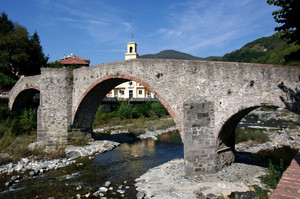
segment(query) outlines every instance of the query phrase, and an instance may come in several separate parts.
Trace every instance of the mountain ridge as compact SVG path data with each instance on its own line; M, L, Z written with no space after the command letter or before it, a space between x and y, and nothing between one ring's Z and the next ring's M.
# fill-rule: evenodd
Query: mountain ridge
M262 37L246 44L241 48L226 54L220 57L216 56L211 56L204 58L191 55L187 53L181 52L174 50L164 50L158 53L154 54L148 54L140 56L141 59L151 58L152 59L170 59L193 60L198 60L219 61L232 62L255 63L268 64L285 65L300 66L300 45L289 44L284 40L280 39L280 33L275 33L274 35L266 37Z

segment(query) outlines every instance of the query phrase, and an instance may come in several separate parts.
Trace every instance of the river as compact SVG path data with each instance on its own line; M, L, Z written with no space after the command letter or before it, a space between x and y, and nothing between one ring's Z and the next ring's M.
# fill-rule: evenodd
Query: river
M76 198L76 194L80 194L81 198L85 196L93 197L93 194L108 181L111 181L110 189L103 195L108 198L135 198L137 193L134 186L135 180L151 168L162 164L176 158L183 158L184 154L183 149L183 145L179 134L176 130L159 136L157 141L152 139L138 140L123 143L115 149L91 158L79 158L76 163L67 167L55 170L51 170L47 172L31 178L27 173L21 175L24 175L21 180L13 185L10 190L0 190L0 198ZM267 120L249 115L237 126L240 128L251 126L264 126L280 128L285 128L291 124L285 120ZM13 176L20 175L17 172L9 175L4 174L0 176L0 184L5 184ZM121 138L116 135L113 137L102 137L101 139L111 138L115 141L126 141L126 136ZM125 194L117 192L119 190L126 190Z
M116 190L125 190L125 198L135 198L136 192L134 185L136 179L149 169L164 163L175 158L183 158L183 145L179 133L175 131L159 135L157 141L150 139L138 140L127 143L123 143L115 149L99 155L92 159L86 158L81 158L74 164L68 167L50 171L36 177L25 177L13 186L13 190L5 191L0 194L0 198L46 198L50 197L61 198L66 198L75 197L77 193L81 195L90 194L90 196L109 180L114 190L108 190L105 196L109 198L120 198L122 194ZM8 180L10 176L2 177L0 183L4 183Z

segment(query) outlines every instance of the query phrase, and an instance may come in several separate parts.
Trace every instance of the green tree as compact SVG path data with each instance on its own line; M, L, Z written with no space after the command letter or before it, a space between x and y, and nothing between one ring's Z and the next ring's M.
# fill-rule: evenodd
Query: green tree
M40 42L38 34L35 32L31 37L26 28L8 19L7 15L3 12L0 16L0 72L12 78L17 79L22 75L28 76L33 75L40 74L40 67L45 66L48 60L48 57L44 55Z
M60 61L57 61L48 63L47 64L46 66L50 68L63 68L64 66Z
M293 43L300 44L300 32L299 28L300 24L300 1L298 0L267 0L267 4L274 5L282 8L280 9L272 12L273 17L274 15L275 22L282 24L281 26L275 27L275 31L281 32L282 30L282 36L280 37L288 39L288 43Z

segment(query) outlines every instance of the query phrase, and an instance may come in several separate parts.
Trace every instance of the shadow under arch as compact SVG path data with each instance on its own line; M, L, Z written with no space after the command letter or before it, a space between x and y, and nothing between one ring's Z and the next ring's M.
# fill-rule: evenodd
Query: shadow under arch
M12 111L17 112L21 112L23 109L28 108L38 108L38 107L40 103L40 91L37 89L33 88L29 88L29 89L22 90L16 97L13 102L12 109Z
M232 154L236 153L235 148L235 132L236 128L241 120L249 113L254 110L263 107L271 107L275 108L274 110L275 112L277 108L284 108L274 105L265 105L261 104L263 105L259 105L246 108L239 111L233 115L225 122L220 131L218 136L217 143L217 153L218 153L225 157L221 159L226 159L226 153L228 154ZM225 161L224 162L222 166L222 167L233 162L232 158L231 160ZM298 115L300 114L286 107L284 109L296 114Z
M128 75L118 74L116 77L111 75L100 78L95 81L90 85L86 91L81 97L78 103L77 110L75 110L73 114L74 116L73 123L71 127L72 130L77 130L91 132L92 128L93 121L97 110L100 104L107 93L120 84L129 81L134 81L143 85L147 90L151 91L167 110L173 119L177 116L171 108L167 101L162 98L151 86L142 80L138 78L129 76Z

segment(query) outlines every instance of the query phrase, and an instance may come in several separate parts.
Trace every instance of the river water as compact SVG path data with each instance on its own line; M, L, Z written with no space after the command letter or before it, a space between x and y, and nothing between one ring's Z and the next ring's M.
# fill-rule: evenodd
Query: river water
M108 181L110 181L113 190L109 190L104 196L108 198L136 198L136 191L134 186L135 182L134 180L143 174L149 169L169 161L176 158L183 158L184 154L182 141L178 132L174 131L160 135L157 141L150 139L125 142L113 150L107 152L94 157L93 159L85 158L78 159L76 163L68 167L49 171L33 178L29 176L27 171L19 182L12 186L13 190L1 190L0 186L0 198L47 198L51 197L60 198L76 198L76 194L80 194L82 199L86 194L93 198L92 194L94 193ZM258 117L249 116L242 122L238 126L238 128L252 126L266 126L271 127L284 128L290 124L286 121L271 120L266 121L262 118L262 122L258 122ZM11 176L20 174L14 173L8 176L5 174L0 177L0 185L10 180ZM123 197L116 190L125 190L126 192ZM126 136L125 139L119 138L115 141L121 140L126 141ZM105 139L108 137L103 137L100 139Z
M104 195L108 198L120 198L121 194L116 190L125 190L125 198L135 198L136 192L134 185L136 179L149 169L164 163L175 158L183 158L183 145L179 133L175 131L159 135L157 141L150 139L142 140L138 140L128 143L123 143L115 149L99 155L93 159L85 158L81 158L74 164L68 167L50 171L34 178L30 177L25 177L13 186L13 190L0 192L0 198L46 198L50 197L61 198L70 198L74 197L78 194L84 195L89 193L93 194L95 192L108 181L111 181L112 192L110 190ZM1 179L1 183L10 178L7 179Z

